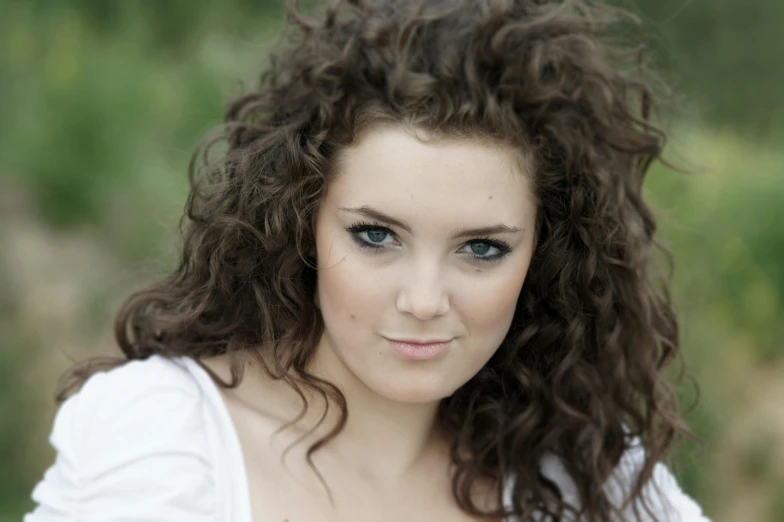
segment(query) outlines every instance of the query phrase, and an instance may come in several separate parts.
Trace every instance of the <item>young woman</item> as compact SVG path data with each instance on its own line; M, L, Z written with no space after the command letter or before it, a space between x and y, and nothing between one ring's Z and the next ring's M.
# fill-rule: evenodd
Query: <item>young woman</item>
M124 357L108 370L89 365L71 369L79 390L63 401L50 437L58 458L32 493L38 506L24 521L205 521L248 522L528 520L658 520L706 521L699 507L682 492L663 462L680 434L690 435L664 371L678 353L677 324L654 254L656 224L640 190L649 165L661 155L665 135L648 121L654 97L638 52L608 43L626 14L585 1L503 0L335 1L314 21L289 8L296 37L278 51L256 90L230 103L224 128L225 146L217 156L201 150L194 154L181 260L175 273L128 299L117 318L116 336Z

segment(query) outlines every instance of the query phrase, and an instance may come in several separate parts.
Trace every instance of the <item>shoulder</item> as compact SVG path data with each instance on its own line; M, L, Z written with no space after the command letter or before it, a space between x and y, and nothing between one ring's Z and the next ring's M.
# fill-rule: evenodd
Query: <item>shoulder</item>
M682 490L674 476L663 462L655 465L652 479L644 486L643 493L645 503L655 517L652 519L638 499L636 503L643 521L672 522L710 522L698 504ZM631 493L632 488L644 464L645 450L637 439L633 439L611 476L605 484L604 488L611 502L618 507L623 506ZM557 484L565 501L574 506L579 506L579 496L576 486L559 458L553 455L548 455L542 460L541 469L543 474ZM624 520L637 520L634 515L634 505L630 505L623 510L625 516Z
M85 456L99 453L106 448L106 452L115 453L128 449L137 441L155 442L163 445L170 437L179 437L181 431L190 432L188 425L199 421L200 389L183 362L155 356L142 361L129 361L121 366L94 374L84 383L81 389L62 404L55 419L52 435L53 443L66 443L78 446L70 449L78 450ZM125 442L122 448L119 442Z
M77 393L67 399L59 409L53 425L50 441L57 453L55 462L33 492L33 499L39 504L37 509L25 522L43 520L69 520L83 516L87 519L112 519L110 515L122 513L134 520L151 520L156 516L169 519L187 516L191 520L211 519L214 515L212 460L201 389L185 361L154 356L142 361L131 361L113 369L93 374Z
M163 398L189 397L196 398L200 395L199 387L184 358L170 359L155 355L143 360L131 360L109 370L98 372L89 377L78 392L68 399L64 405L70 401L77 403L89 403L93 406L118 406L123 403L135 403L139 400L152 396Z
M155 355L143 360L131 360L111 369L97 372L88 378L79 390L64 403L94 402L96 405L132 401L151 394L156 394L160 396L199 395L198 387L184 359L170 359Z
M696 501L683 491L670 469L662 462L657 462L654 467L652 477L644 487L642 494L646 505L656 516L656 520L668 522L710 522ZM646 456L645 449L636 437L622 457L613 474L604 486L609 497L617 505L622 505L631 493L632 487L643 467ZM636 503L644 517L645 511L640 502ZM624 511L630 515L633 511L633 505Z

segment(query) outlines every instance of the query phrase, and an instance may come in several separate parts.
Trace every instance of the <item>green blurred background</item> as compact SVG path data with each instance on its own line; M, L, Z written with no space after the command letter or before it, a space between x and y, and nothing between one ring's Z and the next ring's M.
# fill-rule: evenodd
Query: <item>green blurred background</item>
M111 328L116 307L132 289L172 266L177 239L176 226L185 200L187 159L200 138L220 121L225 102L255 80L284 15L279 0L226 0L219 2L188 0L40 0L0 2L0 520L18 520L32 505L28 495L54 457L46 441L55 411L53 393L58 375L75 359L114 351ZM684 360L701 385L700 403L687 417L706 447L684 444L672 466L684 487L716 521L784 521L784 232L784 181L776 176L784 175L784 39L781 33L784 5L780 0L637 0L615 1L641 15L647 26L648 43L665 78L683 95L680 114L672 123L668 158L697 172L685 175L657 166L648 177L647 194L659 209L664 241L675 252L675 296L681 318ZM684 404L695 399L691 387L683 386Z

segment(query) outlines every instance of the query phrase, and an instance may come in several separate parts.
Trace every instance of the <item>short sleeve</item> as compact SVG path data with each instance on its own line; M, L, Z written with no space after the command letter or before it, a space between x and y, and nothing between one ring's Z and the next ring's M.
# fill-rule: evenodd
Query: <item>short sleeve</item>
M169 522L178 521L199 522L214 521L216 512L213 480L199 390L186 370L173 361L157 356L143 361L132 361L112 370L95 374L89 378L80 391L62 403L54 421L50 441L56 452L56 459L31 494L38 507L24 517L24 522Z
M663 463L656 463L652 478L643 488L643 496L650 511L648 514L639 498L622 510L622 518L618 522L638 521L645 522L711 522L703 513L699 505L681 489L673 475ZM644 463L645 451L635 438L622 457L614 472L605 484L604 488L610 501L613 505L621 507L629 496L640 471ZM563 501L577 509L580 504L579 495L576 485L560 459L554 455L548 454L542 459L541 470L544 475L558 485ZM635 517L635 504L640 518Z
M711 522L704 514L700 506L689 496L683 492L676 479L664 463L659 462L655 464L651 480L644 486L643 495L657 522ZM621 505L628 496L635 480L644 463L645 453L644 448L635 440L623 456L613 475L606 484L606 490L609 496L616 505ZM642 503L638 501L637 506L643 521L651 520L643 507ZM626 510L627 516L623 519L636 520L633 516L633 506L629 506Z

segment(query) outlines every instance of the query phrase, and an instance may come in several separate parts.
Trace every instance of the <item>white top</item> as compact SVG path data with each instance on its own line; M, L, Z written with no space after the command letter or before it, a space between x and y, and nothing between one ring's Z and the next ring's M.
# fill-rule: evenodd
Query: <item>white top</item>
M208 522L252 522L248 485L241 446L230 415L217 387L205 370L187 357L171 360L154 356L144 361L132 361L111 370L97 373L90 377L81 389L62 404L54 421L50 442L57 452L56 459L31 494L38 507L24 517L24 522ZM664 494L653 503L659 519L686 522L708 522L695 502L683 493L665 466L658 463L653 477ZM628 478L608 481L607 489L614 501L619 501L631 475L641 462L643 451L629 450L619 465L617 476ZM553 457L542 460L542 472L559 485L565 499L576 505L576 491L559 460ZM662 515L668 502L670 519Z

